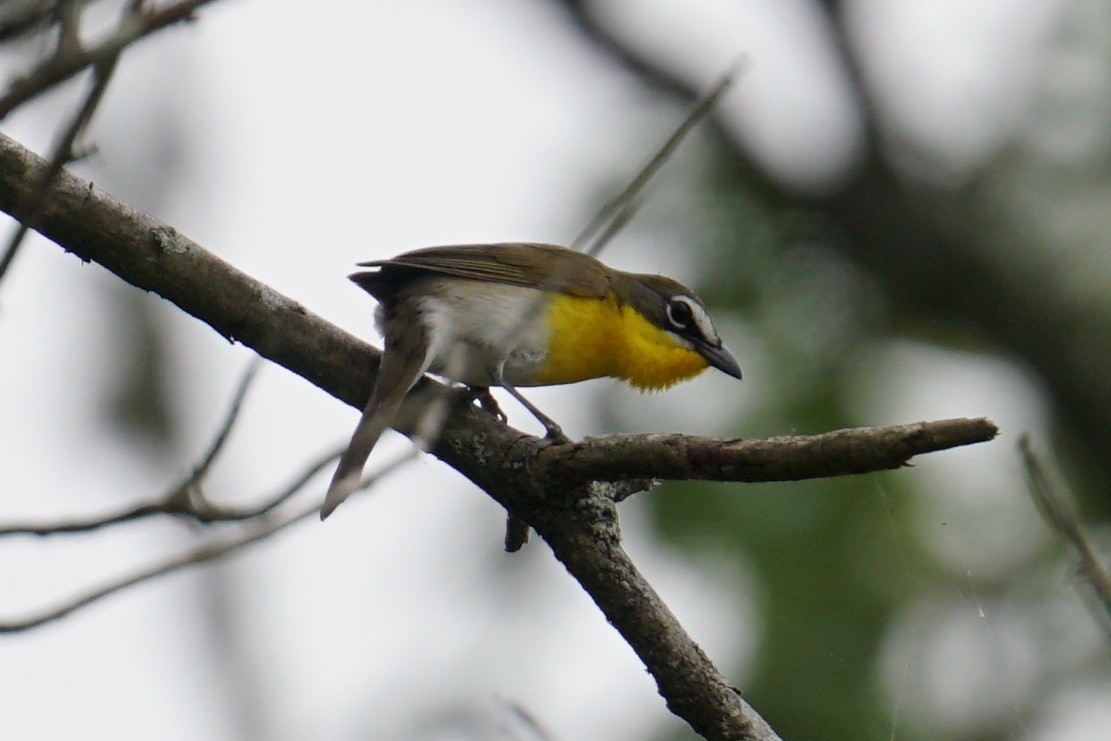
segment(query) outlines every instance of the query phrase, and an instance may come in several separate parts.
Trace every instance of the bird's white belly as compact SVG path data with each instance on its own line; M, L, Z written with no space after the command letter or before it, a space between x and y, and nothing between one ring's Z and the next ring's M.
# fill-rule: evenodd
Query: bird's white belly
M548 334L540 290L500 284L492 290L470 281L442 279L429 289L430 295L419 298L421 315L429 330L431 359L427 371L472 386L497 385L494 378L500 365L506 381L515 386L529 386L546 357Z

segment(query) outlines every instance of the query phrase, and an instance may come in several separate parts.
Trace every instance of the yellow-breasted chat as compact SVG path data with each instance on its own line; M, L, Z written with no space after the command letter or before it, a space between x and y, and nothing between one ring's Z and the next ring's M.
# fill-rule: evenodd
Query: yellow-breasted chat
M358 487L364 465L380 436L394 421L406 394L426 371L483 391L492 386L503 387L543 424L550 439L564 439L560 427L522 396L516 387L558 385L602 377L618 378L641 390L660 390L692 377L711 366L739 379L742 373L735 359L725 348L700 298L673 279L658 275L629 273L613 269L588 255L552 244L509 243L433 247L409 252L387 260L359 263L368 269L349 278L379 301L375 322L384 338L384 351L376 383L348 447L341 458L320 513L323 520Z

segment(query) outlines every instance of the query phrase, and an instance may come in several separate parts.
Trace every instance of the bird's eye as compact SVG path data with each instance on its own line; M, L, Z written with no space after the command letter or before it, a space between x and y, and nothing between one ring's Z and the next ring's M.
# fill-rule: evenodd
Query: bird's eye
M693 317L693 313L691 305L686 301L678 299L668 303L666 311L669 321L678 328L684 328L688 326Z

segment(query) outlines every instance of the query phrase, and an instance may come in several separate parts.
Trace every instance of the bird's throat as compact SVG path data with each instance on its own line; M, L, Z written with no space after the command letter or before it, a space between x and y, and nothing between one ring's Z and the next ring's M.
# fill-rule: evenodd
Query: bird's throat
M671 334L658 328L627 304L620 304L614 299L602 299L553 294L548 306L547 319L549 329L548 354L538 374L537 385L569 383L606 376L619 378L642 390L662 390L698 374L708 366L707 361L697 352L682 344Z

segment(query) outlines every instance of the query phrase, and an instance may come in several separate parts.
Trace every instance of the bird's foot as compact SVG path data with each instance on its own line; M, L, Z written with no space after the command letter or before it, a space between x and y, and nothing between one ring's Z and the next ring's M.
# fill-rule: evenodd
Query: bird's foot
M549 419L544 425L546 430L545 438L550 444L561 445L568 444L572 441L566 436L559 425Z
M469 387L468 392L470 403L477 401L482 409L496 417L501 423L506 424L508 421L507 415L501 409L499 404L490 391L488 387Z

